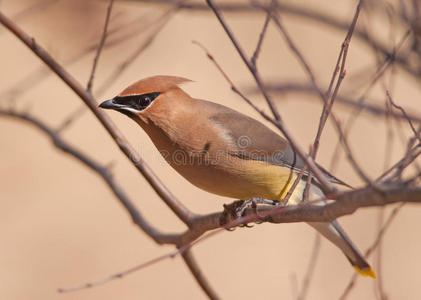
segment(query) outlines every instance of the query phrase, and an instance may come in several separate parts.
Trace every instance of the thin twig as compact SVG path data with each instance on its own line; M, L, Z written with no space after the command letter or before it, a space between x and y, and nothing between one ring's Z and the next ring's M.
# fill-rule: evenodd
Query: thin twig
M300 292L297 298L297 300L303 300L306 298L314 272L317 260L319 255L321 243L321 235L318 233L316 233L311 255L309 259L309 261L306 273L304 278L302 287Z
M93 84L95 73L100 56L106 40L107 36L107 32L110 18L114 1L115 0L110 0L110 2L108 6L104 25L102 34L99 45L98 46L96 54L94 58L90 75L87 85L87 92L91 92Z
M359 115L363 110L364 106L363 105L365 101L367 95L374 86L377 81L382 77L385 72L396 60L397 54L401 49L406 41L409 37L411 32L409 29L402 37L390 56L387 56L383 62L378 66L371 80L370 79L365 90L361 95L356 102L359 103L355 107L345 124L345 136L347 136ZM332 161L339 161L340 151L340 146L342 142L338 141L335 147L333 156Z
M107 77L102 83L98 89L96 95L101 95L106 89L110 87L112 83L116 81L133 62L149 47L158 35L158 34L165 26L171 19L171 18L177 10L178 6L174 6L169 9L160 15L157 19L157 25L152 31L140 44L133 52L120 63L117 66ZM182 0L178 2L183 2Z
M413 133L415 138L421 143L421 137L419 131L415 129L415 127L404 108L402 106L398 105L393 101L389 91L386 91L386 95L388 100L393 107L401 111L402 114L407 121Z
M325 125L334 103L340 86L345 75L345 68L348 51L352 36L355 29L361 8L361 0L357 6L353 19L343 43L342 44L338 59L332 75L328 90L327 89L326 96L328 97L330 96L332 87L336 77L339 72L339 77L335 88L333 94L328 102L325 102L320 119L317 133L314 142L312 155L313 159L315 159L319 146L319 141Z
M355 29L361 8L361 0L357 6L353 19L343 43L342 44L340 52L338 56L337 62L333 72L329 86L327 91L323 98L324 102L322 111L319 122L318 128L313 144L313 149L310 153L313 159L315 159L319 148L321 136L323 131L325 127L326 122L331 112L334 103L338 94L339 88L345 76L345 67L348 50L351 40L353 33ZM310 187L312 178L311 172L308 177L307 182L304 193L304 198L307 199L309 194ZM338 73L339 73L338 80L333 93L331 97L330 97L333 84ZM313 76L311 76L314 87L317 87L316 83ZM337 123L336 119L334 116L334 122ZM343 134L341 130L341 137ZM366 175L362 172L363 176ZM311 72L310 68L308 71Z
M382 240L380 240L376 249L375 255L376 267L376 279L374 283L375 292L377 293L378 291L378 298L381 300L385 300L387 299L386 294L384 290L383 278L383 274L382 253L383 255L382 247L383 245ZM383 225L384 219L385 207L381 207L378 211L377 223L378 230L380 231Z
M394 119L401 121L404 120L404 121L411 120L412 122L421 123L421 116L413 113L407 112L407 118L400 113L393 111L389 111L383 108L382 106L359 101L359 102L352 99L352 96L347 94L348 95L337 95L335 102L342 105L356 109L360 109L365 112L373 116L379 117L383 117L387 115ZM268 91L275 93L285 94L290 93L317 94L317 90L310 84L296 81L283 81L285 82L270 83L265 85ZM253 95L259 92L254 88L248 88L245 92ZM307 100L309 97L297 97L296 100ZM370 99L370 102L376 102L381 101L374 99Z
M59 288L58 291L60 293L67 293L90 288L104 284L115 279L120 279L125 276L145 268L155 264L168 258L173 258L172 252L168 254L165 254L148 261L144 263L139 264L135 266L118 273L116 273L105 278L87 283L81 285L68 288Z
M209 284L206 278L203 274L198 265L191 252L193 250L189 249L182 253L182 257L184 260L190 271L193 275L199 285L208 297L213 300L220 299L214 290Z
M133 61L139 57L143 52L153 41L159 32L169 20L169 18L174 9L173 8L156 18L159 23L158 27L149 35L133 53L120 64L117 67L113 72L111 72L97 90L99 91L95 93L98 97L105 92L107 88L109 88L114 81L118 79L121 74L128 68ZM67 128L77 120L77 118L81 117L86 110L86 105L81 105L69 114L64 120L60 126L59 124L58 130L62 131ZM106 46L104 43L104 47Z
M267 92L259 75L248 58L232 32L228 25L223 18L221 14L213 2L213 0L206 0L207 4L212 10L226 33L240 56L244 63L246 65L254 79L261 92L265 99L276 121L282 120L270 96Z
M343 21L338 18L326 13L325 10L316 10L283 1L276 3L275 9L285 14L304 19L306 21L314 22L328 26L333 29L338 30L343 30L347 31L349 28L349 23ZM249 3L222 1L218 3L218 10L229 13L260 13L261 11L265 11L269 8L269 4L263 4L259 1L252 1ZM367 46L374 49L382 54L386 59L395 56L387 47L374 36L371 36L363 30L357 28L354 35ZM403 69L406 72L415 79L420 80L420 73L416 67L412 67L408 59L410 55L402 55L400 56L396 56L394 59ZM197 11L205 12L209 11L209 7L201 2L189 1L184 3L180 6L180 10L182 10L193 13ZM177 0L129 0L129 1L141 3L144 2L150 2L156 4L173 4Z
M271 18L270 13L270 11L268 11L266 15L266 16L263 27L261 33L260 31L259 39L254 52L250 60L255 69L257 67L256 65L258 57L260 53L264 38L267 31L268 25ZM273 0L272 3L274 2Z
M403 170L411 164L421 153L421 144L418 144L418 145L414 147L407 152L405 156L386 171L375 180L375 182L382 182L380 181L386 182L391 181L401 174Z
M147 19L148 15L141 15L141 16L123 25L108 30L107 38L107 42L104 46L104 49L108 49L117 46L121 46L121 43L127 40L131 39L140 35L157 21L159 21L159 17L152 22L145 24L145 19ZM21 96L25 93L29 91L34 87L50 76L52 72L48 72L48 68L43 63L38 69L26 76L11 88L2 93L2 98L11 99L15 99ZM90 45L68 58L64 60L63 65L67 65L74 64L98 48L96 43ZM128 28L134 28L129 33L120 35L112 39L110 38L115 35L127 27ZM21 89L23 84L26 89ZM142 26L138 26L140 22Z

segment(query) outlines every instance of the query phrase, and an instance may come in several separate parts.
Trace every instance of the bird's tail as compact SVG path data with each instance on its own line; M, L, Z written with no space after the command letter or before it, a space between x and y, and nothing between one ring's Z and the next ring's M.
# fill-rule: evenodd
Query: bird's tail
M315 229L339 248L340 248L352 265L360 275L369 277L376 278L375 273L363 256L344 231L336 220L330 223L320 222L311 222L307 223Z

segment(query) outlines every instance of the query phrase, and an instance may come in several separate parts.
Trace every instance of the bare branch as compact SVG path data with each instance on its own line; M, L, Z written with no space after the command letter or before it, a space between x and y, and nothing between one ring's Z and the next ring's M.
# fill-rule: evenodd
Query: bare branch
M169 234L163 234L148 222L147 222L120 185L115 181L112 175L107 168L103 166L99 163L61 138L61 137L57 131L55 131L39 119L26 113L19 112L9 109L0 109L0 116L5 117L12 118L26 122L34 126L48 136L51 140L55 147L71 156L86 166L91 170L101 177L122 205L124 206L131 217L133 222L137 225L158 244L176 243L176 236Z
M103 32L97 50L96 54L94 58L92 67L89 79L87 85L87 91L91 93L94 78L97 65L103 48L107 37L107 32L110 18L114 1L115 0L110 0L109 6L108 6L106 15L105 22L103 29Z
M81 98L108 132L115 142L126 156L132 161L134 165L161 198L170 208L185 224L189 225L190 221L193 216L191 212L187 210L181 202L169 191L158 177L154 173L146 163L128 142L121 132L117 128L108 116L98 109L98 105L92 95L85 90L78 82L41 47L36 43L34 39L30 37L3 14L0 11L0 22L25 44L29 48L55 73Z
M295 4L284 2L278 2L275 7L281 13L312 21L329 26L334 29L347 31L349 28L349 23L341 20L331 15L327 14L323 11L319 11L305 7L301 7ZM386 59L393 58L403 69L405 71L416 79L420 80L420 73L418 69L411 66L408 59L408 55L403 55L397 56L391 51L381 42L374 37L369 35L366 31L356 29L355 36L362 41L369 47L374 49L382 54ZM251 0L251 3L220 2L218 6L218 10L228 13L254 13L252 12L259 13L262 11L267 11L269 7L268 5L254 0ZM206 12L209 11L209 7L199 2L187 2L180 5L180 10L191 11L191 12L200 11ZM148 2L156 4L173 4L177 0L125 0L139 3Z
M240 56L252 75L255 81L266 101L274 117L278 122L281 118L269 95L266 91L264 87L263 83L259 75L247 57L231 30L214 4L212 0L206 0L207 3L212 10L234 46Z
M220 299L214 290L209 284L206 278L201 271L191 251L193 250L189 249L182 253L182 256L191 273L195 276L194 277L199 285L208 297L213 300Z
M368 103L364 101L353 100L351 96L338 94L335 101L339 104L349 107L361 110L372 115L372 116L383 117L387 115L395 119L400 121L405 120L403 121L411 120L412 122L421 123L421 116L407 112L406 113L406 117L400 113L389 111L378 105ZM273 93L291 93L314 94L318 94L317 90L310 84L292 81L288 81L286 82L270 83L266 85L267 90ZM246 90L246 93L257 94L258 90L254 88L250 88ZM371 100L374 102L379 102L374 99ZM298 100L302 98L297 98Z
M40 120L30 115L12 110L8 110L0 109L0 116L12 118L27 122L37 128L50 137L54 145L60 150L70 155L92 170L104 180L116 197L129 213L134 223L137 225L158 244L167 244L182 245L181 241L185 234L166 234L162 233L147 222L124 191L115 181L108 169L102 166L91 158L62 139L57 131L55 131ZM212 299L218 299L217 295L210 285L206 278L195 261L193 255L190 250L186 250L182 255L185 262L188 266L193 275L206 294ZM105 283L116 278L120 278L137 270L144 268L165 258L164 256L128 270L98 281L67 289L59 289L59 292L68 292L91 287ZM203 232L210 229L200 227L208 223L201 221L196 221L197 227L191 231ZM196 235L190 234L191 238Z
M400 175L406 167L407 168L421 153L421 144L418 144L418 145L409 150L404 157L385 172L380 176L376 179L376 183L381 181L386 182L391 181Z
M168 253L170 254L165 254L148 261L140 264L118 273L109 276L105 278L77 286L72 287L68 288L60 288L59 287L58 292L63 293L72 292L93 287L104 284L115 279L120 279L124 277L125 276L145 268L164 260L168 258L172 258L173 257L172 253Z
M386 93L388 100L393 107L401 111L403 116L407 120L410 127L416 139L421 143L421 139L420 132L416 130L411 120L403 107L396 104L392 99L388 90Z
M259 35L259 39L254 52L250 60L255 69L257 67L256 65L258 57L260 53L264 38L267 31L268 25L271 18L270 14L270 10L268 10L264 23L262 30ZM274 2L273 0L272 3Z
M338 195L337 200L324 206L317 205L317 203L327 199L305 202L295 206L283 207L264 206L260 208L258 213L255 213L254 209L247 209L243 218L236 219L217 229L199 238L187 239L191 241L185 243L176 251L163 255L141 264L103 279L68 289L70 291L88 288L94 285L102 284L139 270L149 266L165 259L172 258L183 253L199 243L228 229L244 224L257 221L265 221L273 223L310 222L321 222L332 221L343 215L354 213L357 208L364 207L377 206L397 203L402 202L400 207L407 202L421 203L421 187L403 190L401 186L392 187L388 186L383 188L383 193L379 193L378 189L374 189L371 187L350 192L345 192ZM395 208L393 214L385 224L383 228L379 233L375 243L365 252L368 257L378 244L392 220L399 210ZM219 221L221 214L210 214L196 219L197 224L208 224L212 226ZM188 230L187 234L193 232L193 230Z
M335 88L333 94L328 102L325 102L320 118L318 130L314 142L314 150L312 154L314 160L317 153L319 145L319 141L326 122L337 96L340 86L345 75L345 67L348 50L351 40L353 33L355 29L361 8L361 1L359 1L353 19L341 48L335 68L327 91L325 96L329 97L331 93L332 86L338 73L339 73L339 77Z
M114 71L110 73L98 89L100 94L104 92L114 81L118 79L131 64L133 62L150 46L157 36L159 32L163 29L177 10L178 6L177 5L172 7L166 11L156 18L157 22L157 26L153 30L128 57L125 58L125 60L118 64Z
M321 235L318 233L316 233L311 255L309 259L309 261L306 273L303 281L303 285L299 294L297 298L297 300L303 300L306 298L309 288L314 272L319 253L321 242Z
M324 105L324 107L320 119L318 131L314 143L313 151L311 154L312 158L314 159L317 152L320 138L322 132L326 121L340 86L345 75L345 65L348 46L356 25L361 7L361 0L357 6L355 14L342 48L343 55L339 55L342 59L340 74L335 90L329 103L326 96L318 86L313 73L309 65L306 61L304 57L295 45L288 33L285 29L277 16L272 15L273 20L278 27L291 50L295 55L303 66L311 81L314 87L318 93ZM340 122L338 120L335 115L331 114L332 119L346 153L347 153L347 157L350 161L352 166L357 173L367 184L371 184L371 181L359 166L356 161L345 136L341 128ZM304 196L305 200L308 196L309 184L307 184ZM307 182L310 183L312 178L311 172ZM336 74L336 67L332 77L332 81Z
M121 45L121 43L132 38L139 36L151 26L155 24L155 21L160 21L160 15L153 21L145 25L145 19L147 19L149 15L141 15L141 16L122 25L108 30L107 38L108 42L102 48L107 49L116 46ZM11 88L10 88L3 93L2 98L13 99L23 95L25 92L29 91L38 84L39 84L51 74L43 63L38 69L26 76ZM64 60L63 65L74 64L93 51L97 49L97 43L90 45L68 58ZM128 28L132 29L128 33L120 35L112 39L110 38L124 29L124 28ZM26 89L21 89L22 85L25 85ZM139 26L140 23L143 26Z

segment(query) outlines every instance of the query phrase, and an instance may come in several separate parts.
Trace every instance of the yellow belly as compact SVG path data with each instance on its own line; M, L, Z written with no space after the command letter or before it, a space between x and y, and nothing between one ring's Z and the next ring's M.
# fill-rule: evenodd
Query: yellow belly
M265 162L249 160L243 162L244 167L239 175L247 184L242 193L246 193L248 199L254 196L262 197L267 199L280 201L285 197L293 184L297 176L295 172L287 168L270 164ZM238 193L240 191L234 191Z
M215 163L196 163L178 164L170 163L180 174L193 184L206 191L222 196L245 200L254 197L260 197L277 201L281 201L287 194L297 177L296 173L287 168L270 164L266 162L251 160L246 160L235 157L231 157L228 159L221 158ZM296 203L300 201L302 193L302 189L296 189L289 201Z

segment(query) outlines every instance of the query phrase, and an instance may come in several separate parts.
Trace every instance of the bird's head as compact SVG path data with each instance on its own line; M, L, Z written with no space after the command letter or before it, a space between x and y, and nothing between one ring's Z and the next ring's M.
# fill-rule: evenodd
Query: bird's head
M112 99L103 102L98 106L105 109L112 109L120 112L130 117L138 122L141 121L145 122L150 116L164 114L172 106L177 105L176 101L180 101L186 95L178 86L191 80L185 78L173 76L161 76L163 75L146 78L138 81L124 89L121 93Z

